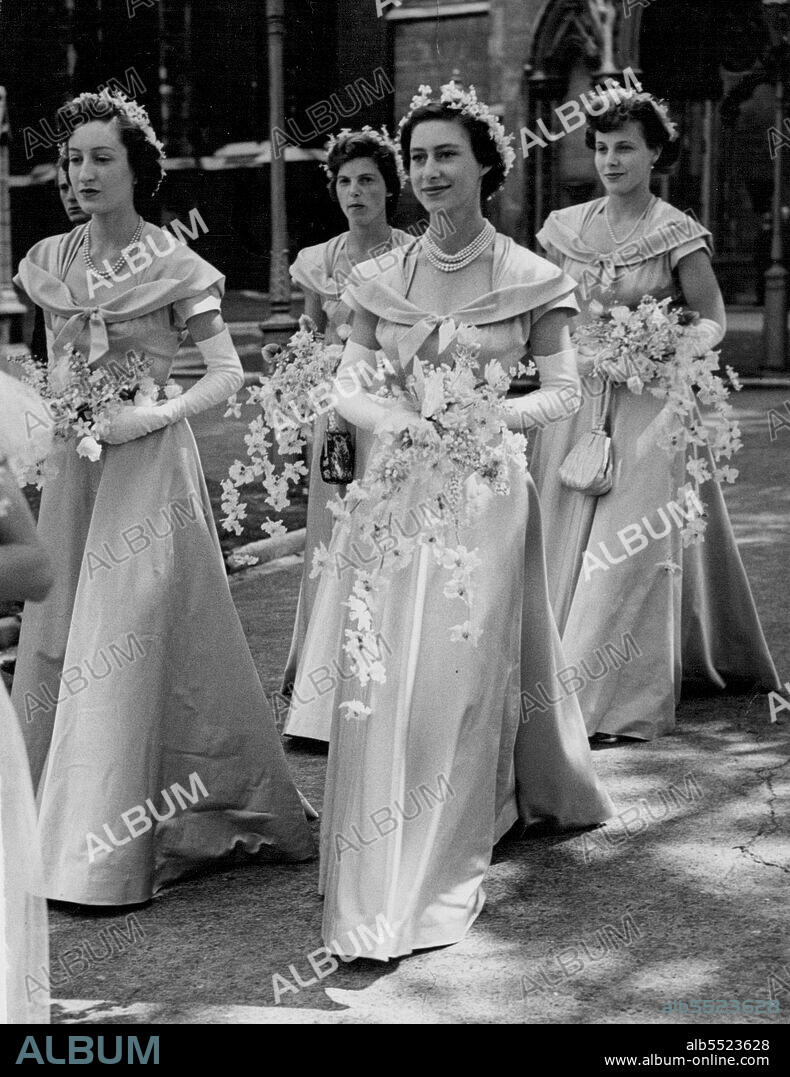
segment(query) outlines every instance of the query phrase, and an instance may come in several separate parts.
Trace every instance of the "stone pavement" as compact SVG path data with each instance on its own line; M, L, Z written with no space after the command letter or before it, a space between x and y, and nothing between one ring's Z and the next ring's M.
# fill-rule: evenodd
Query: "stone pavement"
M320 948L321 901L316 890L318 864L250 866L194 879L166 890L145 908L103 911L52 907L53 1018L58 1022L191 1023L694 1023L698 1018L662 1013L670 999L779 999L782 1015L711 1016L711 1023L759 1025L786 1023L790 1005L787 896L790 868L789 708L772 717L766 695L691 698L681 703L677 732L658 741L599 750L595 762L621 814L603 830L581 834L539 834L499 844L487 876L485 909L464 941L448 948L424 952L383 965L361 959L318 980L308 958ZM790 587L790 427L769 436L768 409L783 413L788 392L758 390L735 397L747 445L736 461L742 478L725 493L780 678L790 681L787 597ZM301 565L294 557L234 575L230 586L266 691L275 692L288 647ZM320 809L326 751L290 744L286 750L296 782ZM220 478L232 445L220 452L216 414L201 416L194 425L208 475Z

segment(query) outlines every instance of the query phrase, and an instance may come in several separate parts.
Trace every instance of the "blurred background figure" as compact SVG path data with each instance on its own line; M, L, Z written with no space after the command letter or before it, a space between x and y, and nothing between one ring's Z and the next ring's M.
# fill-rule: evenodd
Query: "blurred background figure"
M59 159L56 174L56 185L63 208L72 226L85 223L90 219L90 215L85 213L78 201L73 189L70 184L68 177Z
M72 228L90 221L90 215L85 213L79 204L73 189L59 159L56 171L55 184L64 210ZM43 312L40 307L36 306L33 332L30 343L30 349L33 356L45 366L47 363L47 347Z

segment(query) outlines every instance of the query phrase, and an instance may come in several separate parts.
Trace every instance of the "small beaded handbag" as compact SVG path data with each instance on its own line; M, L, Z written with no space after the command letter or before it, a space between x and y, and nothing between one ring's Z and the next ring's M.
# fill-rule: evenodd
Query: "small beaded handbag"
M324 438L320 461L320 471L322 479L326 484L339 485L352 483L354 475L354 441L352 435L348 430L340 429L333 413L331 412Z
M589 433L585 433L566 457L559 469L560 480L565 487L593 496L602 496L611 490L613 483L613 459L611 439L609 435L612 386L610 381L606 378L605 389L600 402L600 412L593 420L593 428Z

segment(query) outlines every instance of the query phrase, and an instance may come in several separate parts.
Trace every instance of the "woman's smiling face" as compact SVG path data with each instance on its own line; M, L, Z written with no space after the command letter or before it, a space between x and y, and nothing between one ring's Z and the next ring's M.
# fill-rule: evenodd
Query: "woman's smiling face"
M129 163L127 150L122 141L117 119L108 122L92 121L79 128L69 137L68 150L68 167L70 183L85 214L105 213L133 202L134 175Z
M651 149L646 142L641 125L636 122L628 122L619 129L609 132L595 132L595 166L607 193L625 195L641 187L649 188L651 170L660 155L660 149Z
M411 135L409 168L413 191L424 208L430 212L458 210L472 212L479 211L481 180L490 167L481 165L474 156L470 136L462 124L451 120L438 119L419 122Z

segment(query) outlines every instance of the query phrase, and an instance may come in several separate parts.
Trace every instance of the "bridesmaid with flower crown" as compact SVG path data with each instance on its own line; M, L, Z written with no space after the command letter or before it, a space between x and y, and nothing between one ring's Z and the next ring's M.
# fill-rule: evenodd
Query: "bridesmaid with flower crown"
M383 127L380 133L367 125L360 130L345 129L328 141L325 168L330 198L338 203L348 222L348 230L326 242L301 249L289 273L305 294L305 309L329 344L342 343L349 335L353 314L341 297L357 263L367 262L373 255L383 258L393 247L406 243L410 235L388 224L394 215L405 176L400 152ZM291 693L319 581L311 576L314 549L330 540L334 519L326 504L336 495L344 496L346 487L325 482L321 474L321 452L328 427L353 432L356 456L355 469L360 472L366 444L363 435L335 414L316 418L310 473L304 564L291 646L283 680L284 694ZM291 718L284 730L287 734L325 741L329 733Z
M327 949L350 958L363 953L352 932L361 925L380 929L362 956L383 961L462 939L484 906L483 882L494 844L515 824L545 821L567 828L595 825L614 813L611 801L596 780L581 714L573 694L549 703L537 721L520 722L521 697L551 683L564 661L547 594L540 513L535 488L525 469L514 466L508 492L487 498L482 516L458 531L459 557L479 559L473 582L478 644L458 619L457 601L447 594L448 578L425 541L377 596L375 630L387 644L386 657L362 691L347 679L312 695L311 671L340 665L359 615L353 572L345 571L369 545L353 511L360 486L348 489L344 517L336 526L305 642L291 706L298 716L331 730L321 841L320 887L325 897L323 936ZM453 82L443 87L439 101L423 86L402 124L401 143L415 195L431 217L426 235L396 250L384 273L362 272L343 297L356 314L338 376L338 411L372 439L366 474L419 415L402 394L410 379L450 361L453 341L478 340L477 377L494 361L514 373L530 341L541 378L541 390L508 403L507 424L514 430L530 429L544 407L578 398L579 383L567 323L576 308L572 278L494 230L481 208L503 183L515 156L500 122L485 104ZM371 363L378 348L386 354L386 387L395 394L393 407L349 377L360 362ZM398 504L419 522L424 477L417 467L402 479ZM496 381L501 396L511 379Z
M241 365L221 315L223 274L141 215L164 176L163 153L142 107L120 94L82 94L71 103L72 115L82 120L61 148L70 182L90 220L69 233L40 241L22 260L16 282L44 311L51 369L72 346L96 368L122 364L129 351L151 360L148 389L111 419L98 459L80 458L72 441L61 442L47 460L38 534L56 562L56 582L46 600L28 603L23 620L12 699L22 722L38 804L47 896L88 906L143 903L169 883L208 868L229 866L242 860L305 860L313 854L304 805L289 775L281 743L230 594L199 456L187 419L225 400L244 383ZM154 403L187 329L206 362L207 373L183 394Z
M778 688L778 679L765 640L719 484L719 478L734 478L732 468L717 470L707 445L695 456L692 445L674 454L659 446L672 405L646 391L637 396L623 383L613 386L608 419L614 467L612 491L597 497L563 486L558 473L570 451L601 417L604 382L592 369L595 355L578 353L585 405L566 423L545 424L536 437L532 466L545 517L549 588L567 660L583 674L579 698L590 736L612 744L622 737L650 740L673 731L682 682L692 680L714 689L746 687ZM613 86L589 118L586 139L606 194L600 199L551 213L537 237L548 258L578 282L579 326L590 320L591 305L636 308L644 296L681 301L701 318L686 330L686 345L702 356L723 340L726 310L711 264L711 235L707 229L650 192L651 172L669 169L679 154L678 132L664 104L649 94ZM698 488L706 515L680 530L669 507L689 480L703 480L712 477ZM623 536L636 540L640 528L645 541L632 550ZM626 660L606 659L615 645ZM684 516L694 507L687 496ZM695 404L693 422L701 423ZM687 545L697 535L705 541Z

